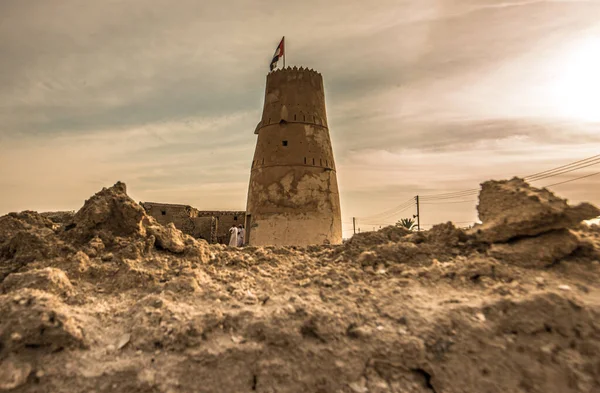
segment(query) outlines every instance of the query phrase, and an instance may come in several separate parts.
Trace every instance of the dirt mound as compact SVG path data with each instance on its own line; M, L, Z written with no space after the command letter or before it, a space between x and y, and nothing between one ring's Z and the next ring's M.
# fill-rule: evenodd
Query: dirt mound
M589 240L585 240L586 235L581 232L582 222L600 215L600 209L588 203L572 206L568 205L567 201L556 196L547 189L539 189L532 187L518 177L505 181L489 181L482 184L478 207L479 217L482 222L466 233L478 241L489 245L488 255L513 264L530 267L544 267L561 260L579 249L596 249ZM584 232L590 232L589 226Z
M52 352L70 347L85 347L84 331L69 308L54 296L41 291L25 289L5 295L0 295L0 313L3 317L0 321L0 337L3 343L3 352L16 353L20 351L40 348L47 349Z
M46 212L40 213L41 216L50 220L54 223L57 224L66 224L73 221L73 220L75 213L74 211L59 211L55 212Z
M103 189L85 202L83 207L75 214L72 221L64 227L68 237L85 243L95 237L105 240L109 240L116 236L125 237L145 236L145 230L142 224L142 220L146 215L144 209L126 194L126 185L118 181L113 187Z
M395 226L357 235L340 246L231 248L195 240L171 226L162 227L128 196L122 182L93 196L71 219L53 221L32 211L0 217L0 309L0 390L27 392L350 392L454 393L463 392L593 392L600 389L597 354L600 349L600 229L577 224L595 210L591 205L573 209L545 190L536 190L515 179L485 185L480 204L483 225L467 232L449 223L437 225L427 232L413 232Z
M0 286L0 290L6 293L20 289L27 288L43 290L66 298L74 293L74 289L68 277L63 270L52 268L44 268L27 271L23 273L12 273L6 277Z
M411 231L405 228L398 226L388 226L376 231L359 233L355 235L345 243L346 249L358 249L367 246L371 246L391 242L397 242L405 236L411 233Z
M7 215L0 217L0 244L10 239L18 232L30 230L35 228L37 229L46 228L51 230L55 228L55 224L50 220L35 212L31 211L24 211L19 213L10 213Z
M474 230L479 240L490 243L507 241L518 237L533 236L554 230L569 228L578 225L583 221L600 216L600 209L586 202L576 206L569 206L566 200L557 197L547 189L539 189L532 187L518 177L507 181L490 181L483 183L477 208L482 224L475 226Z

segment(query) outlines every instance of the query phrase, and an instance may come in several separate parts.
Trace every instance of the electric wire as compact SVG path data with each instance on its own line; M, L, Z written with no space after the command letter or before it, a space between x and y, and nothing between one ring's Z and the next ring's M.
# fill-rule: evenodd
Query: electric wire
M550 169L522 177L529 182L537 181L551 178L592 166L600 164L600 154ZM436 194L423 195L419 196L419 202L424 205L447 204L454 204L474 202L477 200L443 201L463 198L473 196L479 194L480 188L473 188L460 191ZM361 225L388 225L384 221L396 216L414 205L417 202L412 198L397 206L377 214L365 217L356 217L361 221ZM598 175L600 172L590 174L544 186L550 187L571 182ZM372 224L377 220L378 224ZM365 221L372 222L367 224Z
M552 184L544 186L545 187L549 187L567 183L578 180L590 177L595 176L600 174L600 172L595 172L597 173L594 173L583 176L568 180Z
M545 175L558 170L565 169L569 167L575 166L575 165L587 163L587 162L600 159L600 155L596 155L591 157L590 157L580 160L567 164L548 170L543 171L535 173L531 175L524 177L525 180L530 179Z

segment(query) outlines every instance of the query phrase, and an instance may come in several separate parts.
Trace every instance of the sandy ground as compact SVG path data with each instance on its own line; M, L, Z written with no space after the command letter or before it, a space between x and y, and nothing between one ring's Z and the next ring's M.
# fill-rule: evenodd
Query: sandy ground
M0 217L0 391L29 392L431 392L600 392L600 228L578 223L599 213L592 205L572 207L544 190L533 189L517 179L484 183L479 208L483 224L468 233L448 223L419 234L392 227L356 236L342 245L301 248L249 247L237 249L197 241L171 227L161 227L128 197L121 182L92 196L75 215L45 215L27 211Z

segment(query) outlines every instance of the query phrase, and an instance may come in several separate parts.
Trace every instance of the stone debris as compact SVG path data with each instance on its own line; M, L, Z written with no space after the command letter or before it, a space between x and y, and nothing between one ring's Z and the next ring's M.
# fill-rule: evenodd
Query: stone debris
M524 180L517 178L504 181L488 181L482 184L477 208L482 224L475 226L471 232L475 234L478 240L489 243L505 242L517 238L534 236L555 230L566 229L578 226L582 221L587 220L600 216L600 209L588 203L583 203L576 206L569 206L567 201L556 196L550 191L546 189L538 189L530 186Z
M497 258L509 263L516 264L527 267L542 267L547 266L569 255L579 247L580 243L579 239L574 233L567 229L550 231L534 237L528 237L505 243L500 243L492 244L488 254L493 257Z
M588 203L583 203L576 206L569 206L567 201L556 196L548 190L534 188L521 179L514 178L506 181L490 181L483 183L477 208L482 223L467 231L467 235L471 236L477 241L489 245L488 255L508 263L529 267L544 267L561 260L578 249L587 248L590 253L596 253L596 246L576 235L575 230L581 226L582 221L600 216L600 209Z
M173 223L169 223L166 227L160 226L153 218L148 218L146 222L145 222L148 233L156 238L156 246L163 249L176 253L183 253L185 249L184 236L182 232L176 229Z
M126 237L145 236L145 230L142 224L142 220L146 215L144 209L126 194L126 184L119 182L109 188L105 188L86 201L83 207L74 215L73 220L64 226L66 237L77 240L83 243L91 240L96 237L105 240L110 240L117 236Z
M5 293L14 291L25 288L37 289L42 290L64 297L68 297L74 294L74 289L69 279L63 270L49 267L42 269L35 269L21 273L13 273L7 276L0 285L0 290Z
M70 308L53 295L37 290L23 289L6 295L0 295L0 338L5 344L2 349L14 352L26 348L46 347L56 351L71 347L85 347L87 343L81 326ZM13 340L16 336L19 340Z
M131 336L130 334L126 333L120 337L118 342L116 346L117 349L121 349L123 348L130 342Z
M563 393L593 391L600 383L596 370L600 338L600 304L598 300L600 229L578 223L594 211L595 207L572 208L546 190L537 190L517 180L485 183L479 208L483 225L465 232L448 222L418 233L394 226L355 236L344 244L304 247L247 247L234 249L195 240L172 227L160 225L127 196L124 183L97 192L77 213L52 220L31 211L0 217L0 391L39 392L181 392L240 391L409 392L413 393L502 391ZM523 198L526 212L516 205ZM512 202L503 205L503 195Z
M16 360L12 357L0 361L0 391L10 391L26 383L27 379L31 372L32 368L30 364Z

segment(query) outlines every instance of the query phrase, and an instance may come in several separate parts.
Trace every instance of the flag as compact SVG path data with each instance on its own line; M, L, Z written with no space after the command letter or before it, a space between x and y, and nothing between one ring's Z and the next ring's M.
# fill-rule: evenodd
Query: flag
M270 64L270 70L272 71L276 66L280 58L284 56L284 37L283 37L280 42L276 50L275 51L273 58Z

